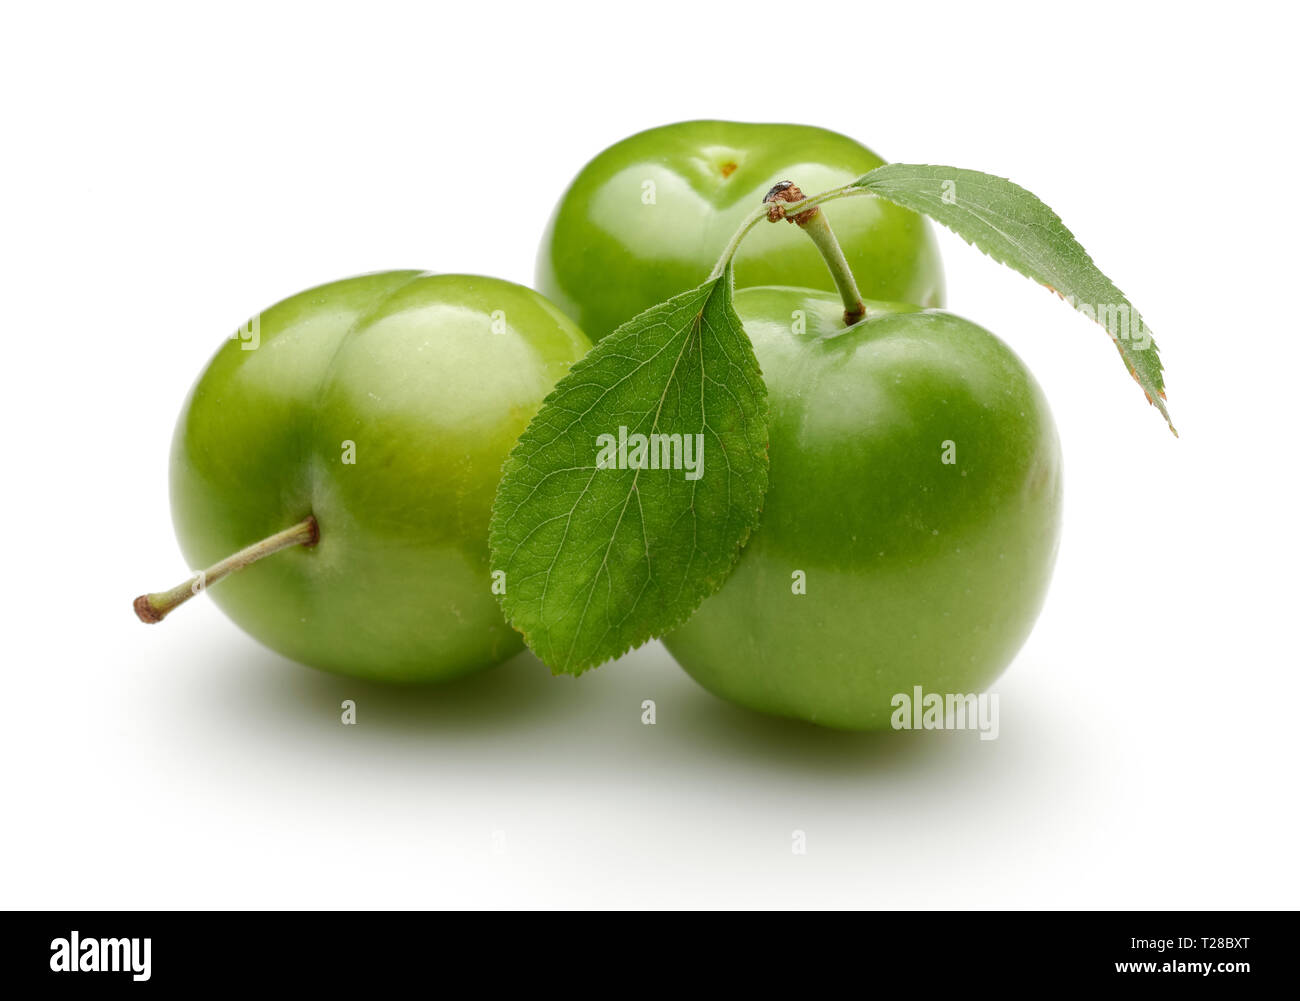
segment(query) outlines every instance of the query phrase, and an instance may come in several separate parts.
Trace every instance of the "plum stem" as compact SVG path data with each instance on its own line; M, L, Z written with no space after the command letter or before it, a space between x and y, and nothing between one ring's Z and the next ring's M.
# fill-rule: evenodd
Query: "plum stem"
M229 556L170 590L141 595L134 600L133 605L136 614L141 621L150 624L159 622L174 609L228 575L282 550L296 546L313 547L320 539L319 526L314 516L310 516L291 527L253 544Z
M810 237L826 264L844 305L844 323L851 326L865 315L865 305L851 269L825 215L817 205L809 205L799 188L790 181L783 181L774 186L763 199L769 207L767 218L774 223L782 219L796 224ZM795 206L798 210L790 214L789 206Z
M810 222L800 225L804 232L811 238L826 262L845 308L844 321L846 325L851 325L862 319L866 311L865 305L848 262L838 241L835 237L823 211L813 208L814 216Z

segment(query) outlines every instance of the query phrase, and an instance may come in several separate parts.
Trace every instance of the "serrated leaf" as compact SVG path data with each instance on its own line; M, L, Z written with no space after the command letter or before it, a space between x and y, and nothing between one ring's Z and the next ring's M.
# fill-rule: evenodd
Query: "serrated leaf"
M1177 435L1166 408L1161 359L1148 327L1123 293L1104 275L1055 213L1032 193L1008 180L977 171L934 165L889 164L869 172L853 184L898 205L928 215L995 259L1040 283L1100 324L1114 342L1128 370Z
M490 534L493 570L505 572L502 606L533 651L557 673L580 673L680 624L724 582L757 520L767 485L767 392L752 348L732 305L731 268L721 276L642 313L606 337L559 382L506 461L494 506ZM680 436L660 439L654 451L638 454L635 435ZM630 468L653 455L672 468ZM628 445L621 451L602 435Z

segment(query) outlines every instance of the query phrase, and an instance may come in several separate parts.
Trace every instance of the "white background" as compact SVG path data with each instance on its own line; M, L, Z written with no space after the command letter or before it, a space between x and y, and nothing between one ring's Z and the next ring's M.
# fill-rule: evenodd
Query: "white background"
M1049 5L758 4L412 5L356 5L8 6L0 32L3 328L3 676L0 906L13 907L851 906L856 907L1295 907L1297 893L1296 412L1296 187L1294 11L1283 5L1089 5L1068 16ZM1148 317L1162 349L1178 441L1143 400L1101 332L1039 288L942 233L951 308L1001 334L1046 387L1059 425L1067 467L1066 529L1050 598L1032 638L1000 682L1002 737L982 744L973 734L844 735L750 715L700 690L656 644L578 679L554 679L529 655L450 690L388 691L321 675L262 650L203 600L152 629L133 619L130 598L185 576L169 523L166 477L171 426L187 388L222 338L253 311L322 280L394 266L486 273L529 284L537 242L555 198L582 164L606 145L651 125L698 117L811 122L851 134L892 160L949 163L1011 176L1044 198ZM339 725L341 699L359 700L359 725ZM640 725L642 699L658 701L658 725ZM807 855L792 854L793 831L806 831Z

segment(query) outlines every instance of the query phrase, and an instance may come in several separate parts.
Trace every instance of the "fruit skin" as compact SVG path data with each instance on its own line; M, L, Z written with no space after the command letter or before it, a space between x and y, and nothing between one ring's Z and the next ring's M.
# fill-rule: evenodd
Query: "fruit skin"
M260 313L257 348L232 339L219 350L192 390L178 421L171 457L172 510L179 543L190 566L202 567L314 514L321 530L318 545L279 552L213 586L209 595L238 625L267 646L294 660L340 674L394 681L441 680L500 662L523 647L521 639L505 622L492 592L486 535L502 461L551 388L590 347L586 337L561 311L532 290L492 278L393 271L355 277L302 292ZM343 442L355 442L355 464L344 464Z
M761 519L728 582L664 643L685 670L710 691L747 707L846 730L888 728L894 693L976 693L985 689L1011 661L1031 629L1045 596L1057 550L1062 498L1061 456L1055 427L1043 393L1021 361L997 337L955 314L870 302L866 321L844 331L838 297L805 289L761 288L739 291L735 305L755 348L770 393L770 484ZM791 333L791 314L803 309L809 331L801 336ZM806 595L792 594L793 571L806 573ZM955 465L941 462L945 442L955 442Z
M703 282L730 237L776 182L790 179L809 195L847 183L885 162L855 140L824 129L802 125L691 121L642 131L603 151L583 168L558 203L539 249L535 286L569 314L596 341L641 311ZM940 256L930 226L921 216L877 198L843 199L823 206L866 298L943 306L944 285ZM744 242L735 260L736 287L782 284L834 290L827 269L813 244L795 225L765 224ZM643 203L644 183L654 182L654 204Z

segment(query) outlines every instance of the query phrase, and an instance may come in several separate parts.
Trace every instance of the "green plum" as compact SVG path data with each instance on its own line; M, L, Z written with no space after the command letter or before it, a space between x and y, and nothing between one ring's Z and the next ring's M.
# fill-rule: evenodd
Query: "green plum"
M263 549L234 561L241 570L210 590L213 600L250 635L288 658L339 674L394 681L439 681L498 663L522 648L521 638L506 624L494 596L486 541L490 509L503 460L552 387L591 346L579 328L550 302L530 289L492 278L392 270L338 281L286 299L257 316L219 350L193 388L178 421L171 458L172 509L178 540L190 566L207 566L254 542ZM140 618L155 622L191 593L211 585L232 567L220 563L195 585L136 599Z
M1061 457L1055 427L1043 393L1019 358L990 332L956 315L907 305L867 302L866 319L845 328L840 297L810 289L767 287L738 291L734 305L754 345L770 394L770 483L759 527L743 550L733 575L664 644L687 672L712 692L750 708L847 730L889 727L892 695L921 686L925 692L961 694L981 692L1005 669L1027 637L1043 602L1057 551L1062 495Z
M875 153L848 137L820 128L800 125L689 121L640 132L603 151L584 167L558 202L539 250L536 287L562 307L595 341L643 310L698 284L709 272L728 239L774 183L791 176L810 194L844 184L885 163ZM825 207L865 297L931 306L943 306L943 271L930 224L919 215L879 199L855 198ZM834 288L818 250L794 226L781 226L743 244L734 262L737 287L782 284L829 290Z

